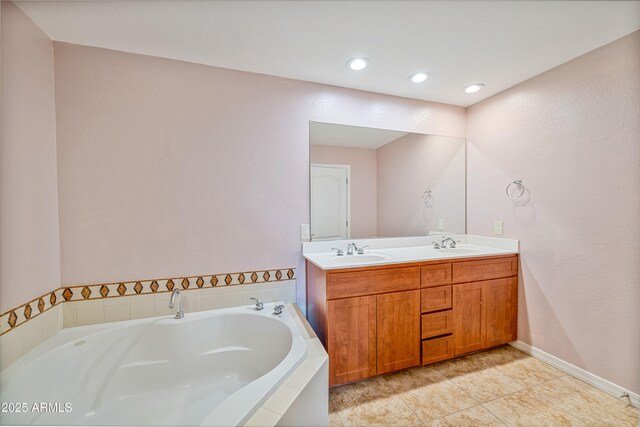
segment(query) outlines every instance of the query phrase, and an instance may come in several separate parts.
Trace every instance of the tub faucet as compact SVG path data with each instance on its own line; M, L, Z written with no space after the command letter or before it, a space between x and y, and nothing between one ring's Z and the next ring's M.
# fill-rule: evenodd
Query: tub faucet
M179 290L174 290L171 295L169 304L169 308L173 309L175 304L176 300L178 305L177 312L175 316L176 319L181 319L184 317L184 313L182 308L182 304L181 295Z

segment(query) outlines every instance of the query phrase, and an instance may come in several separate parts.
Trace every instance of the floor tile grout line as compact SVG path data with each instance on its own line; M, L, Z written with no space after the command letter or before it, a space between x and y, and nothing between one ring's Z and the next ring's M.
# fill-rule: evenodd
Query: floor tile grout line
M501 423L505 425L507 425L507 423L492 412L487 408L485 407L483 403L480 402L464 390L457 384L453 381L449 380L450 381L459 389L477 403L476 407L477 406L480 406L486 410L490 413ZM466 408L469 409L471 408ZM462 411L457 411L460 412Z
M565 416L573 422L581 422L575 416L575 411L573 412L554 402L553 399L540 393L541 388L535 389L546 384L566 378L581 380L563 371L558 370L549 364L542 362L546 366L553 368L552 378L546 379L538 383L527 385L510 374L508 370L501 368L519 360L539 360L525 353L525 357L511 360L502 364L492 365L485 367L481 362L478 371L465 373L459 376L464 376L470 373L484 371L490 369L502 376L507 378L522 388L512 392L481 402L466 391L458 384L454 380L457 376L453 376L453 379L446 375L443 368L446 364L437 364L440 366L425 366L438 374L443 378L436 383L446 384L450 383L465 396L469 397L470 401L475 402L475 405L455 411L449 414L426 421L420 417L410 402L406 398L406 393L410 394L411 390L403 392L397 387L392 387L393 395L385 395L386 398L393 397L400 397L400 400L419 423L418 425L424 426L429 423L475 408L479 406L490 414L502 424L509 425L508 421L503 419L494 413L486 406L497 400L509 397L525 391L532 393L541 400L541 405L549 407L552 411ZM341 411L333 411L336 413L338 420L343 427L347 426L340 413ZM585 383L584 385L588 390L595 389L589 384ZM598 420L598 418L590 414L589 419ZM619 421L618 417L615 413L610 415ZM437 382L429 380L425 385ZM467 360L474 360L470 356ZM540 377L533 377L537 380ZM525 378L520 375L519 378Z
M544 400L550 402L552 405L552 409L554 409L561 414L568 417L571 421L577 423L576 425L580 425L580 420L577 419L573 417L570 413L566 413L565 411L561 410L558 409L557 405L554 404L547 399L543 398L544 397L539 395L538 396L540 397ZM504 420L497 415L492 412L489 408L484 405L486 404L481 405L495 416L501 421L507 425L509 425ZM509 395L504 396L502 397L506 397L523 391L527 389L523 389L518 392L513 393ZM502 398L500 398L489 401L484 403L489 403L500 399ZM593 420L596 421L598 420ZM573 423L571 424L574 425Z
M504 397L512 395L530 388L536 387L543 384L556 380L565 376L567 376L567 374L561 371L558 372L562 373L557 377L555 377L537 384L531 385L525 385L513 378L513 377L502 371L498 370L501 374L506 376L510 379L522 387L524 387L513 392L502 395L484 402L481 402L474 398L468 393L463 389L452 379L443 374L448 379L464 392L481 405ZM494 368L492 367L488 368L483 368L482 371L489 369ZM533 357L527 354L527 358L533 358ZM478 370L473 373L478 372ZM462 376L467 375L463 374Z
M402 397L402 394L398 394L398 396L400 399L407 407L419 422L418 426L419 425L425 424L425 423L412 408L410 404Z
M432 369L437 372L444 377L445 381L443 382L448 382L452 384L452 385L460 390L463 394L467 396L477 404L446 415L442 417L440 417L427 421L422 421L422 420L416 413L416 415L420 421L424 424L434 421L438 419L441 419L453 414L475 406L479 405L479 403L458 386L441 372L434 368L430 368L427 366L423 366L427 368ZM407 406L411 407L408 402L407 402L403 399L407 405Z
M481 405L506 397L511 396L513 395L538 386L546 384L552 381L554 381L560 378L561 377L557 377L550 380L545 381L538 384L533 385L529 386L523 386L523 388L513 392L502 395L484 402L480 402Z
M506 372L500 369L500 366L492 366L487 368L483 368L482 371L489 369L494 368L501 374L506 376L511 380L522 387L521 389L495 398L485 402L480 402L463 389L454 381L446 375L446 374L436 367L433 368L444 376L458 388L490 413L503 424L508 425L507 422L498 416L485 406L485 404L532 388L539 386L558 379L566 375L566 373L559 371L560 375L549 380L533 385L525 385L518 381ZM533 358L533 357L529 355L522 359ZM572 420L577 421L574 417L570 417ZM452 415L460 411L455 412L446 416ZM441 417L440 419L445 417Z
M543 395L539 394L533 389L537 387L557 380L568 375L562 375L552 379L535 385L529 386L515 392L507 394L485 402L480 404L502 422L506 424L506 421L505 421L497 415L492 412L489 408L484 405L503 398L511 396L515 394L520 393L528 389L539 397L551 404L553 408L563 415L567 416L573 421L579 424L580 420L576 419L571 413L564 410L556 404L550 399Z
M448 378L446 379L449 381L457 388L463 393L470 398L479 405L481 405L481 402L480 402L472 396L471 395L471 394L466 391L452 380Z
M478 403L478 404L459 410L438 418L432 419L422 423L425 424L430 423L439 420L441 420L448 417L477 407L483 405ZM503 422L500 420L499 420L499 421Z
M400 402L406 406L409 411L413 414L415 418L419 423L414 426L420 426L424 424L422 420L415 412L411 407L408 402L407 402L402 398L401 393L399 393L394 389L392 395L386 395L381 399L387 399L395 397L399 398ZM342 410L335 411L340 421L344 427L348 426L347 425L340 414L345 408L341 409ZM370 402L357 403L356 407L364 404L370 403L378 399L377 398ZM354 403L355 403L355 399L351 399ZM380 376L376 378L381 378ZM368 381L369 379L364 380Z
M523 388L508 394L500 396L485 402L481 402L476 399L467 392L448 376L435 366L431 368L438 372L446 378L446 380L450 382L463 393L477 403L477 405L457 411L453 413L449 414L444 417L436 418L441 419L454 414L476 406L481 406L488 411L502 423L507 425L506 421L503 420L484 406L484 404L525 390L545 383L556 379L564 375L560 375L560 376L533 386L527 386L519 382L509 375L501 370L497 369L497 371L506 376L517 384ZM495 368L499 368L491 366L487 368L482 368L483 371L488 369ZM525 358L531 358L533 357L527 354ZM436 420L431 420L430 422Z
M533 388L532 386L531 391L533 393L542 399L546 401L555 409L560 413L566 416L573 421L579 424L580 424L580 420L576 419L570 412L567 412L561 407L545 396L537 393ZM593 421L597 421L599 420L595 420Z
M576 419L571 412L567 412L557 403L551 398L539 393L533 389L538 386L533 386L531 391L539 397L548 402L557 410L561 413L566 415L573 420L580 423L580 420ZM584 383L588 390L592 389L599 390L587 383ZM597 422L603 422L598 419L593 420ZM592 418L594 417L589 417ZM621 420L616 420L619 421Z
M444 377L446 382L451 383L454 387L458 389L466 396L472 400L477 404L458 410L444 416L435 418L427 421L423 421L421 417L419 417L411 407L411 406L400 394L400 398L406 403L410 410L412 410L416 416L421 422L422 424L426 424L434 421L442 419L454 414L482 405L478 401L471 396L443 374L440 372Z
M507 422L494 413L488 408L482 404L479 405L481 406L495 417L499 421L506 426L508 426Z

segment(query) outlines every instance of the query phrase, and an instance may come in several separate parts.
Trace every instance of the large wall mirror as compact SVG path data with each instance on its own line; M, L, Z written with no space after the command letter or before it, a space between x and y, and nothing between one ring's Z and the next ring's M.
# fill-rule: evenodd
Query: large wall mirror
M311 240L327 240L359 238L417 236L436 231L451 233L466 233L465 139L317 122L310 122Z

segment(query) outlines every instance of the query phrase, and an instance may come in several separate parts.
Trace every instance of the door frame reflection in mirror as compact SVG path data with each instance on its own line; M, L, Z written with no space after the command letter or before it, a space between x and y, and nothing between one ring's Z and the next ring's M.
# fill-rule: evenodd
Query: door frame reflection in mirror
M310 163L310 225L312 224L313 212L314 207L313 198L313 168L341 170L345 171L346 178L344 207L346 211L344 214L345 218L345 233L339 232L337 236L329 235L331 236L315 237L314 229L311 229L311 240L319 241L326 240L330 240L347 239L351 238L351 165L343 164Z

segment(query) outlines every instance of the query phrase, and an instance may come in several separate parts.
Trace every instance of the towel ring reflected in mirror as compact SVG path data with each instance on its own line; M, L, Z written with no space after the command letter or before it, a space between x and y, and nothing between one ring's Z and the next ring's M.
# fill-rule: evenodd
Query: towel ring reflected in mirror
M422 193L422 200L424 204L425 207L430 207L432 206L433 196L432 192L433 193L431 189L428 189Z

